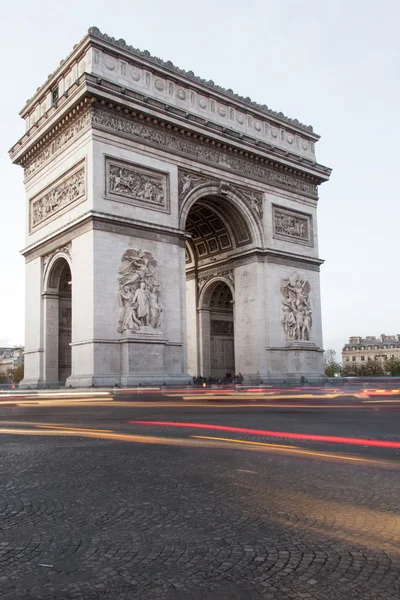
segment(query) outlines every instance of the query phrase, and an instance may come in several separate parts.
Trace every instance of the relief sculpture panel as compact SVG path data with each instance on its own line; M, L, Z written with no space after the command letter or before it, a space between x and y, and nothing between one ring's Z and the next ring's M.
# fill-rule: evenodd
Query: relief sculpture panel
M64 209L69 208L80 200L84 200L86 187L85 176L85 164L81 164L68 174L60 178L49 188L35 197L30 202L30 230L33 230Z
M296 341L310 341L312 322L312 314L309 297L310 289L310 285L308 281L300 277L294 276L284 279L281 283L282 305L283 317L282 322L287 341L291 342Z
M118 278L118 292L120 307L118 315L118 333L155 333L160 332L161 324L161 318L163 310L161 302L161 294L157 263L151 253L142 250L128 249L122 257Z
M119 135L131 139L140 140L147 144L168 149L173 152L177 152L210 164L220 166L224 168L261 181L265 183L300 193L314 198L318 198L317 186L313 183L287 173L282 173L262 164L242 158L214 147L187 139L181 136L166 132L165 129L160 129L127 119L121 116L116 116L103 110L96 108L93 113L93 127L107 131L118 131Z
M313 245L312 238L312 219L311 215L285 209L281 207L273 206L273 226L274 238L283 239L297 243L301 243L309 245Z
M163 212L170 212L169 188L168 175L165 173L135 165L134 164L113 159L106 157L106 197L112 200L144 207Z

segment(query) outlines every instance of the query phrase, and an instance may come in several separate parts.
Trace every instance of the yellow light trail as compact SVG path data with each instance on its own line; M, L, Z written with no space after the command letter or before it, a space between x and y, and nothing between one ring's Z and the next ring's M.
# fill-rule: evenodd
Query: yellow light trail
M358 462L364 463L377 464L383 466L389 466L399 468L400 466L389 461L383 461L358 457L350 457L346 455L326 453L324 452L317 452L309 450L296 449L299 447L293 446L293 447L276 444L271 444L260 442L247 441L234 439L216 437L206 436L190 436L194 438L218 441L248 445L253 445L269 447L272 450L282 449L282 452L286 452L304 455L313 456Z
M71 429L53 425L51 429L41 425L37 425L35 429L9 428L0 428L0 434L33 436L82 437L126 442L189 446L201 446L205 444L211 443L211 447L218 447L222 448L226 447L226 443L241 444L248 450L256 450L256 447L261 447L273 451L278 451L300 455L326 458L378 465L398 469L400 464L389 461L375 460L338 454L334 454L301 449L297 446L285 445L208 436L190 436L190 438L175 438L118 433L112 430L104 430L72 428Z
M269 443L250 441L240 440L225 438L216 437L202 436L191 436L192 438L201 439L211 440L224 441L254 445L271 447L276 448L296 449L299 446L289 445L285 445Z
M86 428L73 427L58 425L43 425L37 424L36 427L46 429L53 429L51 430L57 429L65 431L75 431L103 433L113 433L113 430L98 429Z
M276 394L272 395L268 394L250 394L236 393L214 393L213 394L209 393L204 394L198 393L194 393L190 395L185 395L174 393L163 395L170 397L175 397L180 396L185 400L196 400L200 397L207 399L225 399L229 400L234 398L239 400L262 400L266 401L275 400L292 400L296 398L300 400L306 399L309 400L334 399L342 396L345 394L304 394L300 395L296 394ZM355 393L351 393L352 397L360 398L365 396Z

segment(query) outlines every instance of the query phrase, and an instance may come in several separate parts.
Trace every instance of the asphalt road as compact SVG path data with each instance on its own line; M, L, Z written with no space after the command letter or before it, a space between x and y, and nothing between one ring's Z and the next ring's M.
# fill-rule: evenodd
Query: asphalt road
M336 400L300 398L259 401L190 398L156 393L152 396L94 397L75 401L56 398L0 401L0 597L5 600L135 599L146 600L310 599L317 600L400 600L400 403L394 399L355 402L350 397Z

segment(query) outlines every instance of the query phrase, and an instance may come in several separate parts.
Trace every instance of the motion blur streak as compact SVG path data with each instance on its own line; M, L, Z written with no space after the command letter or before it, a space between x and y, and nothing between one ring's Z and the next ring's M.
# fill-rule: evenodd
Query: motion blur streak
M229 438L225 438L205 436L190 436L193 438L198 439L213 440L230 442L254 445L266 447L278 448L289 449L294 449L298 448L297 446L285 445L251 441L239 440Z
M221 441L246 445L255 445L278 451L281 449L283 452L304 455L314 457L319 457L356 462L361 463L365 463L391 467L392 468L397 468L397 464L389 461L376 460L372 459L365 459L361 457L351 457L346 455L325 453L326 452L317 452L310 450L303 450L295 446L289 446L277 444L271 444L259 442L241 440L207 436L190 436L197 439Z
M182 427L214 430L265 436L270 437L280 437L284 438L305 440L312 441L338 443L345 444L380 447L391 448L400 448L400 442L381 440L376 440L356 438L333 436L307 434L288 432L251 429L226 426L207 424L160 421L144 421L134 420L136 421L128 421L133 424L160 426Z
M47 429L56 429L54 430L60 429L66 431L78 431L102 433L113 433L113 430L96 429L86 428L72 427L68 426L56 425L37 425L37 427Z

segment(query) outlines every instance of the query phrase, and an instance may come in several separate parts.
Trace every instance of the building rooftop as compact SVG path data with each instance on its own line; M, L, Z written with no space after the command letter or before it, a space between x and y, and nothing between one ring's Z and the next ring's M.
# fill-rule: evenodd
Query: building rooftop
M350 346L372 345L381 345L385 344L392 343L400 344L400 334L392 335L381 334L379 337L373 336L367 336L364 338L360 336L352 336L349 338L349 342L344 345L344 348L348 348Z
M96 38L130 53L137 57L143 58L147 61L172 72L180 76L188 79L195 83L199 83L213 91L232 99L246 104L269 115L274 118L283 121L309 133L313 133L313 127L302 123L296 119L289 118L282 113L271 110L267 105L258 103L247 97L243 97L237 94L231 89L226 89L216 84L211 80L206 80L196 75L191 71L187 71L179 68L170 61L165 61L158 57L154 56L148 51L135 48L131 45L127 44L124 39L117 39L101 32L97 27L89 27L88 33L91 37ZM27 105L32 99L48 82L38 88L34 96L26 101ZM49 75L47 81L52 78L59 68ZM69 58L70 54L66 59L60 62L60 66ZM71 54L80 45L76 44ZM315 138L319 137L314 133ZM80 43L87 37L85 36Z

